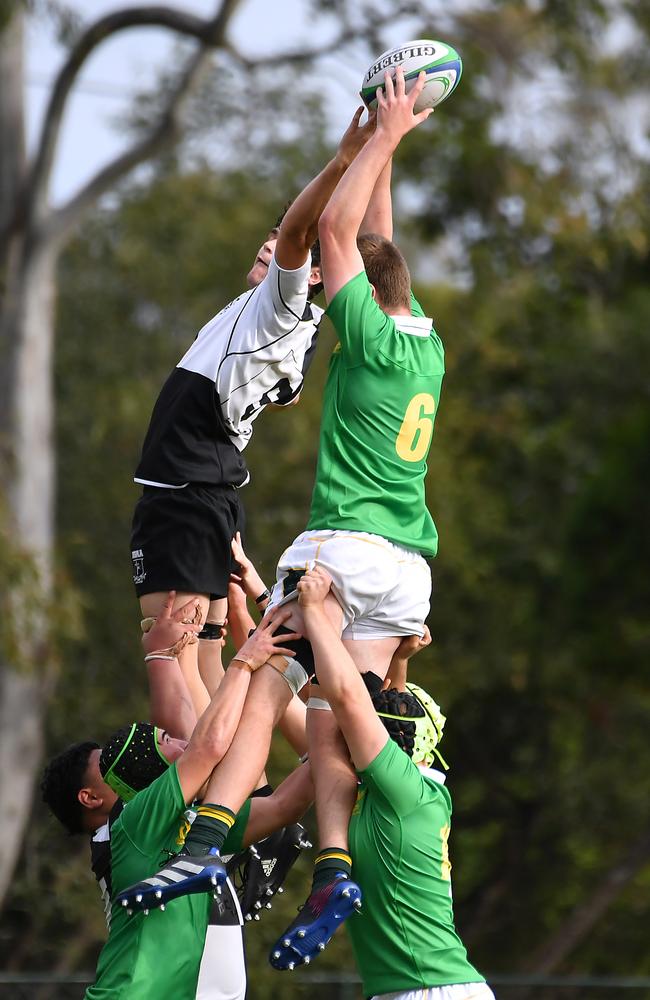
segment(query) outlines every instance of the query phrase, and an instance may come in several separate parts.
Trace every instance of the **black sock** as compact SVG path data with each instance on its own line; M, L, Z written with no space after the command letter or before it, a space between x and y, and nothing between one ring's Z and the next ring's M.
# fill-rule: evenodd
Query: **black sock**
M225 806L208 803L204 803L196 809L197 814L186 839L184 849L187 854L198 855L207 854L212 847L217 847L220 852L230 830L235 822L235 814Z
M352 860L350 855L345 849L330 847L320 851L315 860L313 876L312 891L316 891L332 880L335 874L343 872L349 879L352 868Z

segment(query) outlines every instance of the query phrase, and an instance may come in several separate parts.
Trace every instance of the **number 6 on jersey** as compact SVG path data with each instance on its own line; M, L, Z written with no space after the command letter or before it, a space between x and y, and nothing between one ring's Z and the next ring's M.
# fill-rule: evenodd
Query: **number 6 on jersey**
M425 393L418 393L409 401L395 444L397 454L404 461L413 463L422 460L428 452L433 432L433 418L435 411L435 401L432 395Z

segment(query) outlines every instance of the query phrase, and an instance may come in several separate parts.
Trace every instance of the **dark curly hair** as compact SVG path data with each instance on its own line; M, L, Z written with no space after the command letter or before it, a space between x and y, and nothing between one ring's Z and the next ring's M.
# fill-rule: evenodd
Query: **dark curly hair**
M100 748L98 743L91 741L81 741L73 744L52 759L45 767L40 784L42 800L70 834L83 833L84 829L83 823L84 809L78 799L78 793L84 784L91 752Z
M408 692L402 692L393 688L385 691L379 691L371 695L374 708L380 717L390 736L406 754L412 758L414 750L416 727L415 722L410 720L425 717L425 711L415 697Z

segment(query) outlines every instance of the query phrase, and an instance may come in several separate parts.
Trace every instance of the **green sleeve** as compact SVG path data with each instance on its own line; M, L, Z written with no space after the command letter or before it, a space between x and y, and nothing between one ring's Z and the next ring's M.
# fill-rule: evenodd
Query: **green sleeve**
M146 854L159 849L161 833L165 833L174 822L181 818L186 806L179 782L176 765L172 764L167 770L146 788L136 794L132 800L126 803L116 823L120 824L134 847Z
M414 295L411 289L411 314L414 316L425 318L425 314L420 304Z
M397 815L403 817L428 802L438 794L438 789L427 782L409 756L399 748L393 740L388 738L384 747L369 765L359 774L368 790L372 794L381 798L384 806Z
M369 354L374 353L377 344L394 325L393 321L382 311L373 298L371 286L364 270L351 279L338 291L329 304L326 312L333 324L341 345L341 355L347 365L352 366L364 363Z
M249 819L251 807L251 800L249 797L236 815L235 822L230 830L220 853L224 856L237 853L243 849L244 836Z

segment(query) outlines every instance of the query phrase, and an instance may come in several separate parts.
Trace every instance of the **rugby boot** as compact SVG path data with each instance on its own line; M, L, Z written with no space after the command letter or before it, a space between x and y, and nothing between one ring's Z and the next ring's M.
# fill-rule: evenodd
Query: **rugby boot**
M246 920L258 919L264 909L271 909L271 898L278 892L283 892L282 887L289 871L296 861L302 850L313 846L306 838L304 826L297 823L281 829L253 845L245 852L234 857L227 865L228 874L232 879L238 894L243 915Z
M207 854L195 856L181 853L177 855L152 877L143 880L121 891L116 897L116 902L131 912L137 910L147 913L154 908L164 908L166 903L181 896L195 893L210 892L216 895L221 892L221 885L226 881L226 870L222 862L217 848L213 846Z
M361 909L361 891L358 885L344 874L340 873L319 889L312 892L294 920L272 948L269 957L270 965L279 970L293 970L296 966L309 963L323 951L338 927L352 913Z

